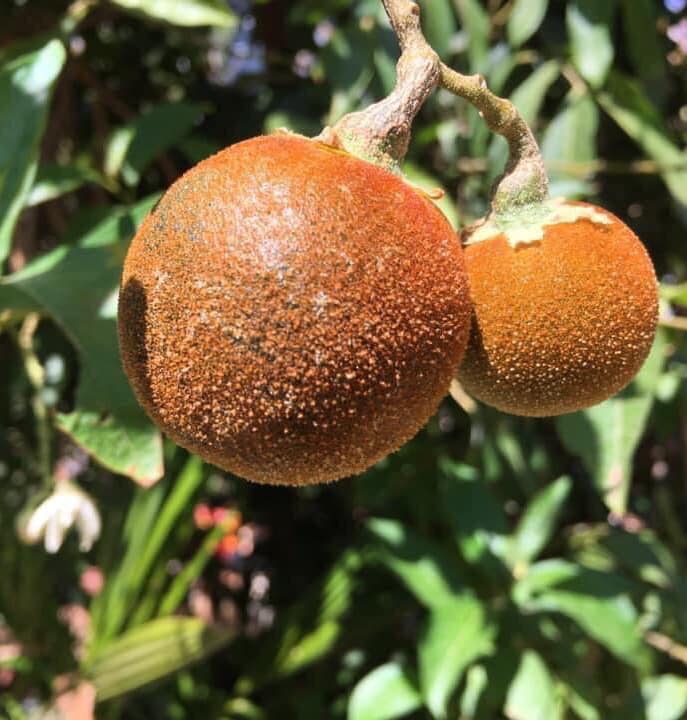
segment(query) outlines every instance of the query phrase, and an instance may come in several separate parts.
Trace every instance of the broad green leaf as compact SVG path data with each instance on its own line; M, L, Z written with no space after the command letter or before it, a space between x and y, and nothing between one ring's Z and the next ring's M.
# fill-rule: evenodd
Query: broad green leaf
M344 632L343 618L350 607L357 580L357 574L365 559L358 551L348 550L338 559L324 577L306 591L302 599L281 616L273 629L260 640L260 651L245 664L243 677L236 684L248 693L271 678L284 676L300 670L329 652Z
M553 612L562 614L575 621L586 634L604 646L619 658L628 664L642 669L646 668L649 657L640 632L637 612L629 597L635 585L618 574L597 571L572 563L560 560L538 562L531 567L527 575L513 587L513 600L525 612Z
M228 4L222 0L111 0L117 5L128 11L132 11L152 19L182 26L213 26L225 28L233 28L236 24L236 17L230 9Z
M569 478L563 476L535 495L528 504L511 539L508 556L509 564L517 577L525 571L527 565L539 555L549 541L555 529L559 515L571 489L571 482Z
M560 75L560 63L556 60L550 60L538 66L513 92L510 98L524 119L529 124L534 124L539 114L547 92L551 86Z
M1 280L0 284L23 293L57 322L76 347L80 356L80 375L75 409L70 413L59 413L56 417L57 427L68 434L99 462L115 472L128 476L143 484L150 484L162 476L162 446L159 433L149 421L134 398L120 364L115 322L117 291L122 262L131 234L155 201L156 197L146 199L126 210L114 209L109 217L93 228L75 248L60 247L31 263L20 272Z
M442 59L446 60L450 53L452 37L457 33L456 19L451 4L451 0L434 0L430 3L425 3L422 8L422 25L429 43Z
M443 471L439 486L442 512L448 520L464 559L489 575L493 579L503 581L508 573L498 559L503 552L508 528L506 518L501 508L486 486L484 480L472 467L447 461L441 464Z
M658 164L661 175L672 195L683 207L687 207L687 152L677 146L669 137L659 112L651 103L636 82L630 78L614 72L610 76L604 92L599 94L598 101L602 108L643 151Z
M539 28L546 14L548 6L548 0L515 0L514 4L507 22L507 34L509 43L514 47L518 47L527 41Z
M373 670L359 681L352 692L348 708L348 720L390 720L404 716L421 706L421 698L417 690L404 671L403 667L395 662L390 662Z
M33 184L37 168L38 151L45 125L52 91L66 58L65 48L60 41L53 39L37 51L20 55L0 67L0 266L8 255L15 225Z
M505 716L511 720L556 720L562 717L562 712L558 703L554 679L540 656L534 650L526 650L522 656L518 669L509 689L504 710Z
M615 0L572 0L567 4L566 19L574 63L584 78L595 88L601 87L606 79L614 58L614 49L611 28L616 7Z
M488 620L481 602L469 594L463 594L432 610L427 620L427 625L419 641L418 648L419 678L421 691L425 702L435 718L446 718L447 703L458 684L464 671L477 659L492 652L495 629Z
M455 567L442 548L415 534L396 521L376 518L367 521L367 528L379 542L374 546L375 557L397 575L415 597L427 607L432 608L453 600L463 588L463 583Z
M210 626L199 619L187 617L170 617L151 621L132 630L107 645L83 670L96 686L97 700L102 701L122 696L172 674L189 665L207 657L231 641L233 636L233 630Z
M457 208L451 197L446 192L439 181L414 163L406 162L403 166L403 173L409 183L427 193L431 193L438 190L444 194L437 200L431 199L438 206L454 229L457 229L459 225Z
M39 166L35 180L26 200L26 206L34 206L47 201L52 200L64 194L77 189L90 182L94 182L101 185L106 184L106 180L94 169L90 166L77 163L66 165L47 164Z
M488 53L491 25L489 16L479 0L453 0L460 20L460 25L467 36L468 48L468 55L471 72L484 72L486 68L486 61Z
M658 4L652 0L621 0L621 7L623 19L623 27L626 41L624 46L631 61L634 70L641 79L645 88L654 98L663 96L666 89L668 65L665 61L665 54L661 45L657 22L659 10Z
M202 105L179 102L159 104L132 122L115 130L110 138L106 149L105 172L110 178L120 174L127 185L134 186L139 182L142 173L151 162L161 153L179 143L192 129L203 109Z
M632 467L632 459L649 417L655 393L664 363L665 340L663 333L659 332L651 352L640 373L626 390L601 404L577 413L561 416L556 419L556 427L562 442L569 451L580 457L594 481L596 487L611 511L621 514L626 511Z
M556 115L547 128L542 139L541 150L550 175L552 196L586 195L590 190L585 178L592 173L584 165L596 160L596 147L599 116L597 105L589 95L580 95L570 92L562 110Z
M465 688L460 701L460 718L466 720L473 720L476 715L479 701L485 691L488 687L488 675L483 665L472 665L468 670L466 674Z
M645 701L646 715L646 720L679 720L687 715L687 678L674 675L662 675L657 677L648 678L642 682L642 695Z

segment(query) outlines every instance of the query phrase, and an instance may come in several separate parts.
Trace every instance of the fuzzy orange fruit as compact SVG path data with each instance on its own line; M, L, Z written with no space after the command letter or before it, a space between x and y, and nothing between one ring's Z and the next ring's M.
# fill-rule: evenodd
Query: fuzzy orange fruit
M658 311L657 284L653 266L642 243L626 225L610 213L587 203L565 203L554 204L547 218L529 224L524 235L514 226L501 231L487 223L470 236L465 249L474 313L469 346L457 377L467 392L483 402L511 414L527 416L549 416L572 412L601 402L623 388L633 378L647 356L655 334Z
M169 437L213 464L254 481L293 485L329 481L362 471L397 448L421 428L445 394L467 343L471 311L462 249L448 222L429 200L392 173L311 140L285 133L240 142L197 165L173 184L133 239L123 269L119 310L119 338L124 368L143 408Z

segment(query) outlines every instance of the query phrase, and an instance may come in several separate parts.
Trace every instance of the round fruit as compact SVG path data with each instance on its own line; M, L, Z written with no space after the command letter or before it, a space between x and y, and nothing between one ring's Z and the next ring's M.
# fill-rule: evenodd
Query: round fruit
M565 202L552 205L548 217L518 228L501 230L486 223L468 241L465 250L474 313L470 341L457 377L467 392L485 403L512 414L527 416L549 416L572 412L603 401L624 387L637 372L650 350L657 325L658 304L656 276L646 250L631 230L612 214L589 204Z
M467 343L471 313L462 248L448 222L429 200L392 173L323 144L294 135L278 134L241 142L196 165L170 188L133 239L124 265L119 310L119 336L124 367L139 400L151 417L173 440L212 463L253 481L293 485L329 481L362 471L397 448L421 428L446 392Z

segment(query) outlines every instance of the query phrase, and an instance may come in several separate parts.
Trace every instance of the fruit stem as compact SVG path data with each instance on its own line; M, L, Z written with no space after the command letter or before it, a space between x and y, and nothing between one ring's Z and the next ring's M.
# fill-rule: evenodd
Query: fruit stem
M441 63L441 86L472 104L480 113L489 129L505 138L509 147L509 158L503 174L496 180L492 192L491 204L492 212L498 216L511 214L524 206L545 203L549 197L549 181L537 142L530 128L511 101L497 96L487 86L483 77L479 75L465 76Z
M523 207L545 203L549 196L547 175L538 145L530 128L512 103L490 91L481 75L465 76L443 64L423 35L418 4L409 0L381 0L399 41L402 53L397 65L397 84L388 97L363 111L347 115L331 128L326 128L317 139L342 148L363 158L397 172L408 147L412 121L422 105L437 86L441 86L472 104L479 111L490 130L505 137L509 147L509 159L503 174L495 183L492 192L491 213L497 216L506 216Z
M410 140L412 123L418 111L440 82L440 61L438 56L425 40L420 25L420 11L418 5L410 0L382 0L384 6L400 44L401 54L396 67L397 75L396 85L389 96L362 111L347 114L332 127L327 127L315 139L342 149L394 172L400 172L400 164L405 156Z

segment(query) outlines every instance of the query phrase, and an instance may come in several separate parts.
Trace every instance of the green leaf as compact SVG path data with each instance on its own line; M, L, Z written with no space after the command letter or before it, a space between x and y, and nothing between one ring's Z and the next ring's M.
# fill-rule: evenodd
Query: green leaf
M374 518L367 522L367 528L379 542L374 545L375 558L397 575L415 597L427 607L432 608L453 600L463 590L463 582L450 559L446 555L442 548L412 532L396 521Z
M450 54L452 37L457 33L456 19L451 4L449 0L433 0L433 2L425 4L422 9L422 25L429 43L441 58L445 60Z
M431 199L443 213L453 228L457 229L459 225L458 212L455 204L437 179L413 163L407 162L403 164L403 173L410 184L416 186L428 194L439 189L443 194L439 200Z
M577 413L561 416L556 419L556 427L562 442L569 451L580 457L606 504L612 512L622 514L626 511L627 501L632 472L632 459L647 423L664 363L665 339L663 333L659 332L651 352L641 371L628 388L618 395L601 404Z
M388 720L401 717L417 709L421 704L420 695L399 664L394 662L390 662L373 670L359 681L352 692L348 709L348 720Z
M571 46L573 61L583 77L595 88L601 87L606 79L614 58L614 50L611 27L616 7L615 0L573 0L567 4L566 20Z
M653 96L663 97L667 88L667 71L668 65L665 61L665 54L661 45L657 24L659 5L652 0L621 0L624 32L626 41L624 46L631 61L634 70L641 79L646 90Z
M180 617L170 617L151 621L128 632L105 647L84 669L86 674L95 684L98 702L124 695L170 675L191 664L208 657L233 639L233 631L208 625L196 618Z
M663 675L656 677L648 678L642 682L641 692L645 702L646 720L679 720L684 717L687 712L687 679L673 675Z
M676 145L669 137L660 114L648 99L635 81L614 71L609 77L609 81L604 92L599 94L598 101L602 108L643 151L659 165L660 174L675 200L687 208L687 153Z
M447 704L466 669L477 659L492 652L495 629L488 620L482 604L470 594L462 594L449 602L433 609L428 618L427 625L419 641L418 652L420 686L425 702L435 718L446 718Z
M126 10L135 12L151 19L181 26L213 26L225 28L234 28L237 21L234 14L223 0L111 0L117 5Z
M445 461L442 465L442 476L439 483L440 503L444 515L449 522L457 543L465 560L487 574L493 579L503 581L507 572L499 560L503 552L508 527L505 515L496 500L485 485L484 480L474 468L462 464Z
M589 95L579 95L571 91L562 110L556 115L547 128L541 143L542 154L550 174L552 196L587 195L590 190L588 183L584 180L591 172L583 166L596 159L596 150L599 113L596 103Z
M459 16L461 26L466 34L468 43L468 56L471 72L484 72L486 68L486 63L489 47L489 36L491 29L491 24L489 16L479 0L453 0Z
M589 636L601 644L627 664L643 669L647 667L649 656L639 628L637 612L629 597L635 585L618 574L597 571L572 563L560 560L538 562L531 567L527 575L513 587L513 600L525 612L556 612L569 617Z
M358 551L350 550L343 553L325 576L306 592L301 600L284 613L269 634L261 638L258 652L247 664L244 675L236 684L249 692L271 678L284 676L299 671L331 650L344 630L343 618L350 607L357 580L357 574L363 563L364 559Z
M515 2L507 22L507 35L509 43L512 47L516 48L524 43L537 31L545 17L548 6L548 0L515 0Z
M508 720L556 720L563 716L557 700L556 689L554 680L541 657L534 650L526 650L522 656L518 669L508 691L504 712Z
M68 434L99 462L115 472L126 475L143 484L150 484L162 476L162 446L159 433L149 421L134 398L120 364L115 322L117 291L122 262L131 234L156 201L156 196L144 200L126 210L116 209L82 238L78 246L70 248L62 246L31 263L20 272L1 280L0 284L23 293L56 321L78 350L81 362L75 409L70 413L59 413L56 417L57 427Z
M106 173L110 178L120 174L127 185L134 186L139 182L142 173L146 168L159 154L176 145L191 131L204 106L196 104L179 102L175 103L164 103L157 105L131 123L121 127L114 131L108 142L104 164Z
M98 172L88 165L74 163L66 165L47 164L39 166L33 186L26 200L26 206L34 206L54 199L79 188L90 181L105 186L106 180Z
M126 529L137 538L130 537L124 557L109 581L106 590L112 598L98 628L98 640L102 642L117 634L125 626L131 627L136 608L136 603L145 593L145 585L159 560L160 554L169 543L172 534L184 512L188 510L189 505L204 478L202 461L197 456L190 456L161 505L157 502L150 503L150 518L133 523Z
M66 59L65 48L60 41L52 39L39 50L18 56L0 67L0 264L4 261L9 252L15 224L30 192L36 174L39 145L43 134L53 88Z
M527 565L539 555L549 541L555 529L559 515L571 489L571 482L569 478L563 476L535 495L528 504L511 539L508 556L510 565L514 570L516 577L521 575Z

